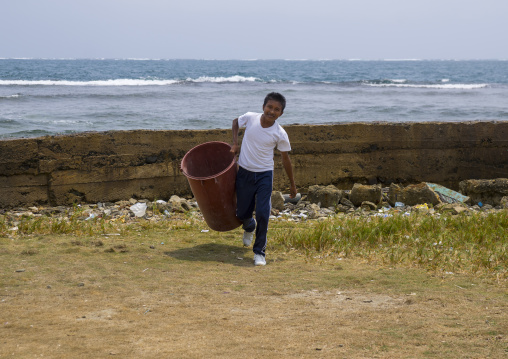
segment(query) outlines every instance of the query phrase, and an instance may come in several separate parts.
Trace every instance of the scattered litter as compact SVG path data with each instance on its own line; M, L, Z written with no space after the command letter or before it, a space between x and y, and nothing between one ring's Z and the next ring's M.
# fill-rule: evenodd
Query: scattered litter
M395 202L395 207L398 208L404 207L404 203L400 202Z
M467 196L465 196L457 192L440 185L432 183L426 183L433 191L437 193L441 200L442 201L446 203L456 203L460 202L465 203L469 201L471 199Z
M136 217L143 217L146 213L147 206L146 203L140 202L138 202L130 207L130 210L134 213Z
M93 213L90 213L88 218L87 218L84 220L89 220L94 218L97 216Z
M414 206L414 208L419 209L429 209L428 205L426 204L428 203L423 203L425 204L419 204Z
M202 233L206 233L210 231L206 229L202 229L201 231Z

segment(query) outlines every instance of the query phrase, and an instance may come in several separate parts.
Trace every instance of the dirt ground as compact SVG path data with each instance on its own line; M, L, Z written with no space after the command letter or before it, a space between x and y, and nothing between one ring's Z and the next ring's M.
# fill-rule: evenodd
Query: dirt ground
M415 269L395 268L349 260L311 258L295 252L270 249L267 267L253 267L251 249L242 248L239 233L216 235L191 229L185 234L149 233L82 238L67 236L43 236L20 239L0 238L0 358L104 358L108 357L133 358L425 358L506 358L508 354L508 293L505 285L495 281L453 274L438 275Z

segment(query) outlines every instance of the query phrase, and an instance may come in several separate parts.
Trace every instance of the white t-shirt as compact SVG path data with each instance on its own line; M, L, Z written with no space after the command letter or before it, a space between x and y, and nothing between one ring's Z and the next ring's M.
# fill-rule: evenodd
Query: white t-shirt
M245 128L245 132L243 138L238 162L240 166L252 172L261 172L273 170L274 166L274 150L276 147L279 151L288 152L291 148L287 133L276 121L272 126L264 129L261 125L261 113L249 112L239 117L238 122L240 128Z

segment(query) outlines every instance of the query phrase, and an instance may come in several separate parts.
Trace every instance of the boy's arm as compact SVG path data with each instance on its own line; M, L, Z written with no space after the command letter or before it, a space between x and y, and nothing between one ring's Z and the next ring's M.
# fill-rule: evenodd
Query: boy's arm
M295 198L297 191L294 179L293 174L292 164L288 152L281 152L282 162L284 168L290 181L290 198Z
M240 147L238 144L238 137L239 129L238 118L235 118L232 123L232 128L233 142L230 152L237 154L239 153Z

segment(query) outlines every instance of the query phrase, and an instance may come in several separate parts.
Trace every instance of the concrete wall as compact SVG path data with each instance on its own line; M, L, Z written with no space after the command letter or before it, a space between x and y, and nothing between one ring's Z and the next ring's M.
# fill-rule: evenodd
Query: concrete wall
M140 130L80 134L69 136L52 136L30 139L0 140L0 208L42 204L58 205L79 202L113 201L130 198L167 199L173 194L190 195L190 188L185 177L179 170L180 161L188 150L201 143L211 141L231 142L230 130L170 131L148 131ZM467 179L488 179L508 177L508 122L467 122L463 123L405 123L401 124L383 123L356 123L313 126L301 125L285 126L293 147L291 154L297 186L303 188L316 184L334 184L343 189L351 188L354 183L411 183L423 181L438 183L457 190L459 181ZM280 156L276 154L276 163L274 185L276 189L287 190L288 182L280 162Z

